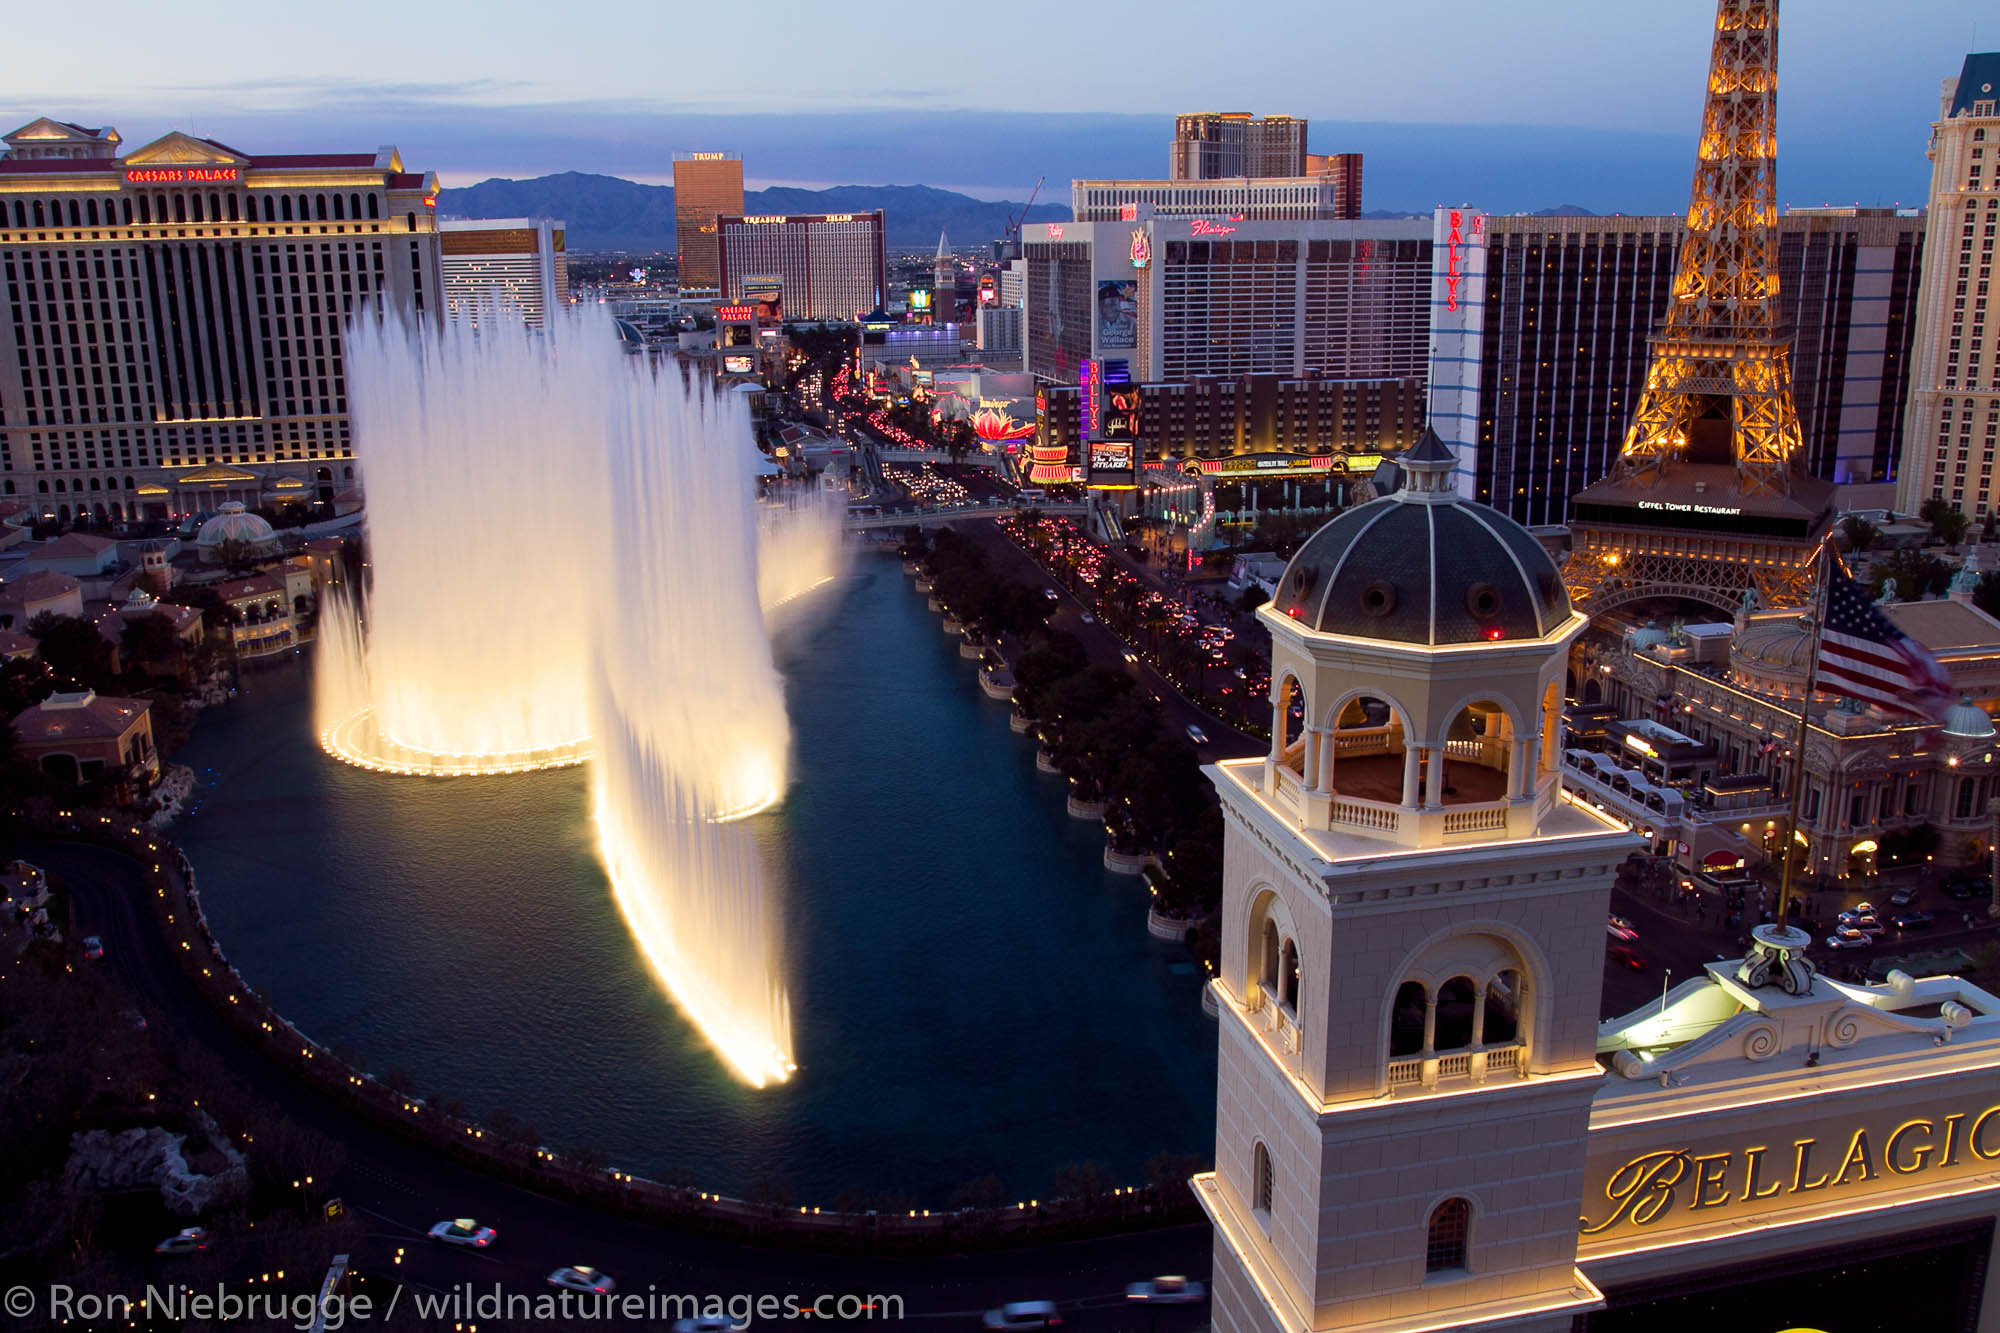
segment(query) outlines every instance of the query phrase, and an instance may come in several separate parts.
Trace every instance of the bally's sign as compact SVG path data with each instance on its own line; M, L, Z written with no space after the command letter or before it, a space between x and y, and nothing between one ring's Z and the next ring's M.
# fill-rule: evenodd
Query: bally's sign
M1707 1152L1674 1147L1642 1153L1608 1169L1593 1160L1585 1188L1581 1235L1585 1238L1635 1230L1665 1231L1701 1223L1722 1214L1801 1206L1817 1194L1850 1205L1855 1197L1916 1182L1906 1179L1991 1171L2000 1159L2000 1104L1981 1111L1923 1117L1765 1145L1736 1147Z

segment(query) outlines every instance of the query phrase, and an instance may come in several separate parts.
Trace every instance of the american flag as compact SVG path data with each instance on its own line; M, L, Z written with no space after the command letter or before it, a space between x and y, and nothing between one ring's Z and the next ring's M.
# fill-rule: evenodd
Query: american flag
M1823 692L1861 699L1885 709L1941 722L1956 700L1948 674L1932 654L1889 621L1848 574L1837 557L1828 558L1829 584L1819 645L1817 687Z

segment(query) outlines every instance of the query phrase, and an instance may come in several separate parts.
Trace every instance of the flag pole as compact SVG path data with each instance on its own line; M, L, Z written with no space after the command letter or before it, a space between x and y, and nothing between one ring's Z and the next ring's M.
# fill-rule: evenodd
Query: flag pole
M1815 594L1810 623L1810 649L1794 749L1794 767L1788 823L1782 851L1781 874L1776 922L1781 929L1790 927L1788 915L1793 875L1793 845L1798 842L1803 796L1806 784L1806 745L1809 723L1809 707L1816 689L1820 652L1820 640L1824 625L1829 573L1827 566L1830 556L1830 533L1815 554Z

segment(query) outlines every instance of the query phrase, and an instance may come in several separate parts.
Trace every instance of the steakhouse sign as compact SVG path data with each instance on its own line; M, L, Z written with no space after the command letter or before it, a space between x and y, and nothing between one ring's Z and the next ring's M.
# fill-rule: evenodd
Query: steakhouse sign
M1783 1136L1770 1143L1698 1151L1684 1147L1651 1151L1612 1165L1592 1161L1584 1193L1583 1238L1667 1230L1703 1223L1714 1217L1805 1206L1818 1194L1832 1207L1853 1208L1867 1194L1904 1188L1922 1178L1991 1173L2000 1159L2000 1104L1985 1109L1867 1124L1808 1137Z

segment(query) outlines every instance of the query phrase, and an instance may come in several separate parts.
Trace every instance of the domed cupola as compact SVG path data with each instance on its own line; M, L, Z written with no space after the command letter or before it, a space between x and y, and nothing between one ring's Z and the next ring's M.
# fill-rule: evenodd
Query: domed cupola
M1278 587L1276 607L1305 626L1326 633L1433 646L1510 639L1538 639L1570 618L1569 600L1554 563L1531 533L1494 509L1465 500L1453 487L1454 455L1428 426L1418 443L1398 459L1408 479L1401 491L1342 513L1307 541L1292 559Z
M1461 497L1455 486L1456 458L1431 429L1399 459L1407 481L1397 492L1342 513L1303 544L1281 578L1276 599L1258 613L1272 635L1273 743L1265 770L1265 798L1301 827L1417 848L1533 835L1559 801L1562 690L1569 646L1586 622L1573 610L1555 564L1532 535L1504 514Z

